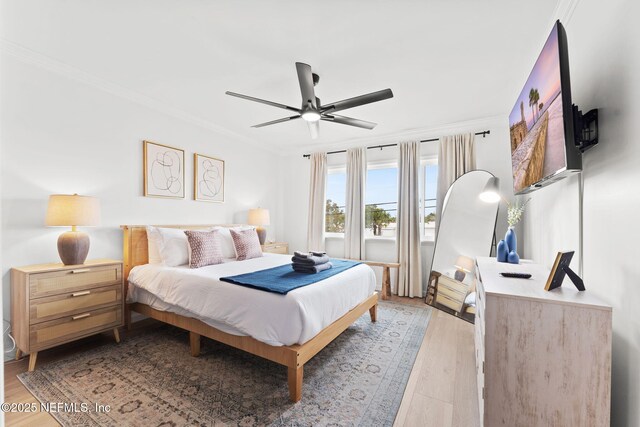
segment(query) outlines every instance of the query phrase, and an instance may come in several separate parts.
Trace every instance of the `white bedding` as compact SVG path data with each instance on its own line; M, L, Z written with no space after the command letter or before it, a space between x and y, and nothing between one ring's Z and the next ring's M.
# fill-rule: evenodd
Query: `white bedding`
M273 346L303 344L372 294L375 288L375 274L369 266L362 264L316 283L296 289L285 295L262 291L219 281L220 277L231 276L265 269L290 263L290 255L266 254L262 257L243 261L235 261L194 269L187 266L171 267L155 264L146 264L132 268L128 279L131 284L128 298L129 302L141 302L158 309L196 318L223 331L238 335L247 335Z

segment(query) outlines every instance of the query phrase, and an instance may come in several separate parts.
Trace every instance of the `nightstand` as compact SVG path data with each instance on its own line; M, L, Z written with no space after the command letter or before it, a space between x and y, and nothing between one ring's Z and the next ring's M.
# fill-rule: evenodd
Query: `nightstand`
M465 298L469 291L469 285L458 281L442 274L438 279L437 284L435 298L437 303L447 307L458 313L462 312L462 309L464 305Z
M20 359L21 353L30 353L29 372L34 370L38 351L109 330L113 331L116 342L119 342L118 327L123 326L124 299L123 290L122 262L108 259L91 260L81 265L45 264L35 265L11 269L11 306L12 332L16 342L16 359Z
M289 252L288 247L288 243L284 242L272 242L270 243L268 242L261 246L262 250L262 252L269 253L284 254L288 254Z

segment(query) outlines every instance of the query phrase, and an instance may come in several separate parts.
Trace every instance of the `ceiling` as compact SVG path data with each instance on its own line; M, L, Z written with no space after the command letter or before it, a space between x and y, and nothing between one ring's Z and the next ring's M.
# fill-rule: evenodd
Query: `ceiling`
M52 59L145 96L272 149L330 144L353 139L397 134L414 129L508 114L552 25L557 0L521 1L508 0L462 1L249 1L155 0L105 1L71 0L62 2L12 0L3 2L2 38ZM380 123L373 131L322 122L319 140L311 141L305 122L299 120L254 130L251 125L291 115L286 111L224 95L229 90L297 107L301 101L294 62L307 62L321 78L315 92L323 104L391 87L395 98L341 112L347 116Z

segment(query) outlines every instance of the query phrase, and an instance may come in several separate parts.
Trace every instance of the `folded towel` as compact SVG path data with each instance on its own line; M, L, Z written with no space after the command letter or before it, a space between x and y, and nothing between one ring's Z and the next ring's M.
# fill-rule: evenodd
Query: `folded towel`
M318 273L325 270L331 269L333 266L331 262L328 262L323 264L311 266L303 266L298 264L291 264L294 271L302 273L306 273L311 274Z
M297 255L294 255L291 260L295 264L306 266L310 266L323 264L329 262L330 258L326 255L320 257L318 256L311 256L307 258L298 257Z
M308 258L312 256L322 257L322 256L326 255L326 252L314 251L304 252L298 251L294 251L294 255L301 258Z
M295 251L294 254L294 256L296 256L300 258L307 258L312 254L305 252Z

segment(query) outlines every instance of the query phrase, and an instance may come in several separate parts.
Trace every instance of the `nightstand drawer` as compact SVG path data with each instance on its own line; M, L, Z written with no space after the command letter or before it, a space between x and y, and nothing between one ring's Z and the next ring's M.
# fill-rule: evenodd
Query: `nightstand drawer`
M278 254L287 254L288 252L288 248L285 244L284 246L274 246L267 248L266 248L264 252Z
M446 295L441 294L439 290L438 293L436 297L436 302L447 307L459 312L462 309L463 301L453 299L450 297Z
M112 265L90 267L78 266L77 268L43 273L31 274L29 282L30 290L30 298L37 298L71 292L77 289L85 290L85 289L120 283L122 277L121 264L114 264Z
M120 284L105 287L90 289L80 291L72 292L31 300L30 307L30 318L31 324L43 322L79 312L84 312L111 305L122 304L122 289Z
M466 293L458 291L459 290L453 289L452 289L443 283L438 282L438 285L437 289L438 295L446 295L451 298L457 300L461 300L463 301L466 295Z
M288 254L289 250L288 249L288 243L283 242L281 243L277 243L273 242L275 243L269 243L262 246L262 251L265 253L284 254Z
M438 285L439 288L443 285L453 290L457 291L466 295L469 287L467 284L458 281L450 278L443 275L439 278Z
M31 351L35 351L96 333L109 328L114 328L122 325L122 306L115 306L89 311L71 316L67 316L54 320L37 324L30 327L30 347Z

